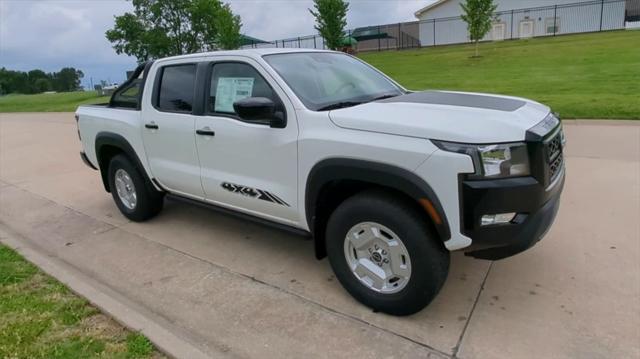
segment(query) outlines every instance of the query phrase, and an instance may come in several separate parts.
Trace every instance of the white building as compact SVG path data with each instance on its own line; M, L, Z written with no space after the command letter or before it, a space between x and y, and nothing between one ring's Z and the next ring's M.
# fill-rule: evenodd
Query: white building
M484 40L501 40L515 38L525 38L541 36L551 36L562 34L620 29L625 29L625 7L627 2L634 4L640 0L493 0L497 6L496 15L492 29ZM469 42L469 38L466 23L458 17L463 13L460 4L466 0L436 0L416 12L415 16L420 20L419 31L420 42L422 46L429 46Z

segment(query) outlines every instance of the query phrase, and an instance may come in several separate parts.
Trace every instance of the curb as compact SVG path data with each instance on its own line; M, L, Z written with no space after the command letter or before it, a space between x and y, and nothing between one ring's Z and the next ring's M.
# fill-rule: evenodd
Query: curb
M640 120L623 120L609 119L611 120L603 119L563 119L562 122L565 125L583 125L590 126L588 125L595 126L640 126Z
M195 359L212 357L184 338L184 334L180 335L181 331L162 318L150 312L143 307L131 301L107 286L96 281L54 255L45 253L27 239L14 231L0 221L0 242L10 247L36 266L68 287L76 294L86 299L93 305L122 325L133 331L142 333L162 352L170 357ZM216 353L215 357L224 355L222 353Z

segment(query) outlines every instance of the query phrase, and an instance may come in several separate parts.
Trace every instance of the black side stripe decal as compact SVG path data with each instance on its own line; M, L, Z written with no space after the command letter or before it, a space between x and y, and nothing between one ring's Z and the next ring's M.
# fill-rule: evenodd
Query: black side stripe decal
M253 198L259 199L270 202L289 207L291 206L275 195L267 191L246 186L225 182L221 183L221 187L230 192Z
M274 195L273 195L266 191L258 190L272 201L279 204L283 204L277 200Z
M269 193L273 198L283 205L287 206L288 207L290 206L283 200L274 194L270 193Z

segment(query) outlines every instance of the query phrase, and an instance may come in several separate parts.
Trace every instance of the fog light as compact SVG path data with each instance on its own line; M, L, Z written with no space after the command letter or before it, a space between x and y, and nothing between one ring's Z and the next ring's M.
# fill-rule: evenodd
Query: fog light
M511 222L515 217L517 213L503 213L501 214L483 215L481 219L481 226L484 226L498 224L503 224Z

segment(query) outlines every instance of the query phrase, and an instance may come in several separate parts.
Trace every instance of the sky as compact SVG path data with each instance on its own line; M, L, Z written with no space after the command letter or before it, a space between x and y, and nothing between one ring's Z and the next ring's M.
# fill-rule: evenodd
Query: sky
M83 86L89 88L92 81L97 84L102 79L114 84L124 82L126 70L135 69L136 59L123 55L117 55L105 37L105 31L113 27L114 17L133 10L131 2L122 0L0 0L0 67L16 70L26 71L37 68L49 72L57 71L64 67L76 67L84 72ZM234 13L240 15L243 23L242 33L265 40L273 40L314 34L314 19L308 10L313 4L312 0L222 0L230 4ZM434 0L351 0L347 20L348 28L415 20L413 13Z

